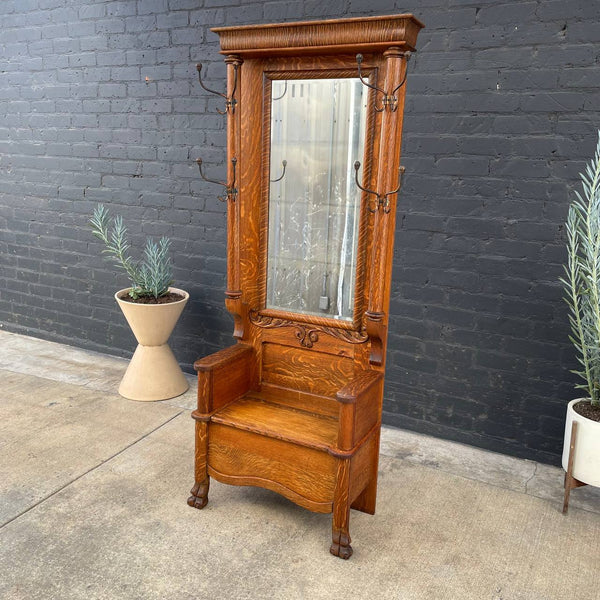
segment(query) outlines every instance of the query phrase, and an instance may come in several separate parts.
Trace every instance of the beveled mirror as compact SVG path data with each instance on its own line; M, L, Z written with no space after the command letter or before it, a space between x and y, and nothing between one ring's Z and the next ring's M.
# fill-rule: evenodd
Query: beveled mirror
M356 272L361 193L354 180L353 165L356 160L363 161L367 115L367 90L358 78L276 79L271 81L270 114L270 167L266 308L351 321L354 315Z

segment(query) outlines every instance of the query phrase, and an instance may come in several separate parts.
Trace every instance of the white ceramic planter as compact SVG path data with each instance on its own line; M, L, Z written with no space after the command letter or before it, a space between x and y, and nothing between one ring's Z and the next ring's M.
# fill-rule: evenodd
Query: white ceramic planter
M600 422L593 421L577 414L572 407L582 399L575 399L568 403L562 460L562 466L566 472L568 468L569 453L572 424L574 420L578 422L572 477L584 483L595 486L600 486Z
M163 304L141 304L129 302L119 298L128 292L130 287L116 293L115 298L139 343L119 387L119 393L126 398L139 401L153 401L169 399L184 393L190 387L167 342L178 319L189 298L189 293L174 287L168 290L185 296L181 301Z

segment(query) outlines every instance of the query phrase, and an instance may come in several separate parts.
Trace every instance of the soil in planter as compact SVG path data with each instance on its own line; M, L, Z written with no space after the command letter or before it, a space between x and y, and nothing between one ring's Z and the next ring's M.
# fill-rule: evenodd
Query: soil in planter
M593 406L589 400L583 400L578 402L573 405L573 410L580 415L593 421L600 422L600 406Z
M121 300L133 303L142 304L164 304L176 302L184 299L185 297L179 293L170 292L165 295L158 298L156 298L153 296L144 296L134 299L126 293L118 298L122 299Z

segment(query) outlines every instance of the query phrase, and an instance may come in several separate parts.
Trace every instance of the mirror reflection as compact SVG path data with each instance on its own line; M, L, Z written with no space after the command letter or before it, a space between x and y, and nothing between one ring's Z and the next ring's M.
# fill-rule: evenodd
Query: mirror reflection
M272 80L269 217L267 288L267 308L352 320L353 312L360 200L361 195L354 182L353 162L363 158L366 118L367 92L358 78L337 79Z

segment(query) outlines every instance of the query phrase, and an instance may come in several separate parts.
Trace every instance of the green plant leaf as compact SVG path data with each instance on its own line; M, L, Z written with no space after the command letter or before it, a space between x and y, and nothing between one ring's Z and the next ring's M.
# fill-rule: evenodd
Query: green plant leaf
M168 288L173 282L171 261L169 256L170 240L165 237L161 238L157 244L149 237L144 250L144 261L140 264L135 262L129 254L130 245L127 238L127 229L119 215L111 220L108 210L100 203L95 209L89 221L93 234L105 244L103 251L111 260L126 272L130 280L131 288L129 295L135 299L142 296L153 296L157 298L168 293Z

